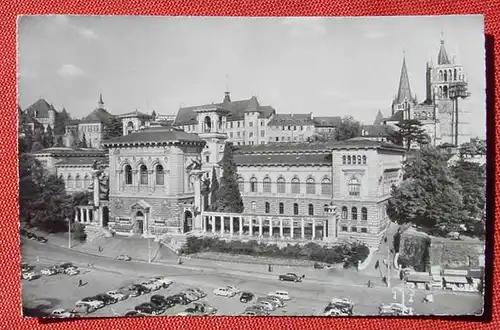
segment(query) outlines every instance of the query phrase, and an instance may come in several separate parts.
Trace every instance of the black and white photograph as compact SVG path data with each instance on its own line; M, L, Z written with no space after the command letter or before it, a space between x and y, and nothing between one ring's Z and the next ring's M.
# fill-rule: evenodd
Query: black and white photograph
M484 16L288 17L89 16L41 15L17 17L17 86L19 191L20 279L23 316L50 318L182 316L478 316L484 313L485 275L491 264L485 263L486 227L489 220L486 210L486 90Z

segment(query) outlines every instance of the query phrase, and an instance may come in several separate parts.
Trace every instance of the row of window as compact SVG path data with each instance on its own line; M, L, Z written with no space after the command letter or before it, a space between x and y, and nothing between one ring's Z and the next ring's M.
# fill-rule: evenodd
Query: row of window
M439 80L444 81L450 81L454 80L455 81L459 80L463 80L463 75L455 69L453 71L450 69L446 70L439 70Z
M332 191L332 186L330 178L324 178L321 183L321 195L331 195ZM301 181L297 178L293 178L291 181L291 194L301 194ZM306 194L316 194L316 183L313 177L306 180ZM283 177L279 177L276 182L277 186L277 193L283 194L287 192L286 185L286 181ZM263 179L262 186L262 192L269 193L271 192L272 184L271 178L267 177ZM252 177L250 180L250 192L259 192L259 186L258 181L256 177ZM238 180L240 191L244 193L244 179L240 176Z
M284 203L280 202L278 205L278 214L282 215L285 214L285 210ZM266 214L272 213L271 212L271 205L269 202L265 202L264 206L264 210ZM311 202L308 206L308 215L311 216L315 215L314 212L314 206ZM299 204L294 202L293 207L293 215L299 215ZM251 201L251 210L252 212L256 212L257 208L257 204L254 200L252 203ZM324 210L325 214L327 214L329 205L327 204L324 205Z
M92 181L90 175L86 174L83 178L78 174L73 178L71 174L69 174L65 180L61 174L60 178L65 181L66 188L74 188L78 189L83 188L88 188Z
M340 231L347 232L349 231L347 226L342 226ZM351 228L351 232L358 232L358 228L356 226L352 226ZM361 229L360 232L363 233L367 233L367 228L359 228Z
M354 164L352 165L361 164L365 164L367 163L367 159L366 155L343 155L342 158L342 164L349 164L347 165Z
M304 135L298 135L300 136L295 136L294 135L293 140L291 136L285 137L286 136L281 136L281 141L284 142L286 138L286 141L291 142L292 140L295 141L303 141L305 140ZM280 137L270 137L269 140L271 142L280 142Z
M347 220L349 216L348 213L348 208L345 206L343 206L341 210L341 219L346 220ZM363 221L367 221L368 219L368 212L366 207L362 207L361 210L361 220ZM358 220L358 208L356 207L352 207L351 210L351 219L354 220Z
M155 177L154 175L154 180L155 185L164 185L164 171L163 166L158 164L154 169ZM141 165L139 168L139 185L148 185L148 170L146 165ZM132 168L130 165L126 165L124 169L124 180L126 185L132 185L134 182L134 177L132 172Z
M293 125L295 126L272 126L273 129L280 129L283 131L287 130L288 131L295 131L299 130L302 131L307 130L311 130L312 128L312 126L299 126Z
M100 132L100 125L80 125L80 131L85 132Z

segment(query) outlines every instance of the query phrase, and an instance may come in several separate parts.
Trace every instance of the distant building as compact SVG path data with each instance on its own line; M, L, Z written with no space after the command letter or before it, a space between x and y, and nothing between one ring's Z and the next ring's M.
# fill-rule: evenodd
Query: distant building
M92 148L100 148L104 135L104 131L106 124L108 124L113 116L104 108L104 104L101 93L96 109L87 116L80 120L78 124L78 138L81 142L85 136L87 147Z
M36 126L35 122L40 123L46 131L49 124L53 130L55 125L56 120L57 112L53 105L48 103L45 99L39 99L23 111L27 118L30 123L33 124L33 127Z

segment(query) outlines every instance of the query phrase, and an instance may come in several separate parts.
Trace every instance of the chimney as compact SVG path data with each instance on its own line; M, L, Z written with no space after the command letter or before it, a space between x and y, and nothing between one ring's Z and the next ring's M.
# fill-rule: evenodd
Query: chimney
M225 92L224 103L228 103L231 102L230 96L230 92Z

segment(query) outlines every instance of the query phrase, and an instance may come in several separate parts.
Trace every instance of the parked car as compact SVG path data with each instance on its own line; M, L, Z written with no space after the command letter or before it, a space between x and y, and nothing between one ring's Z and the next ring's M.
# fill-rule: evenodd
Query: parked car
M93 297L97 300L104 302L105 305L114 304L119 300L107 294L97 294L97 295Z
M37 241L43 243L47 243L48 240L44 237L40 236L37 236L36 239Z
M354 306L354 304L350 299L345 297L340 297L342 298L332 298L328 306L327 307L339 309L340 310L351 315L352 315Z
M24 272L29 272L32 268L29 264L25 263L21 263L21 271Z
M166 288L172 284L173 282L174 281L170 279L165 277L159 276L158 277L154 277L153 280L155 280L161 283L162 283L163 287Z
M155 304L161 308L170 308L174 306L175 306L175 302L172 300L165 297L161 295L153 295L150 300L151 302Z
M278 307L285 307L286 305L286 303L280 298L276 296L270 295L269 294L266 298L270 300L275 301L278 305Z
M128 294L123 292L117 291L108 291L106 294L118 300L119 301L126 300L129 296Z
M241 314L239 315L244 316L259 316L258 312L254 311L246 311Z
M78 314L82 314L87 315L85 314L93 313L97 308L94 306L88 303L80 302L82 303L77 303L72 311L73 313Z
M79 274L79 270L78 270L75 268L68 268L65 270L65 274L69 275L70 276L74 276Z
M143 281L139 283L141 285L147 288L151 291L156 291L162 288L162 284L159 283L159 282L151 280L147 281Z
M190 289L186 289L186 292L192 293L198 296L199 298L203 298L207 296L207 294L205 292L198 288L188 288Z
M130 289L138 292L139 294L140 295L151 292L151 289L143 285L139 284L134 284L129 287Z
M301 282L302 281L302 277L299 276L294 273L287 273L283 275L279 275L279 279L280 281L284 281Z
M75 313L65 309L55 309L57 310L53 310L51 314L52 317L61 318L70 318L75 317Z
M335 307L330 308L326 307L324 311L324 316L351 316L352 314L346 312L340 309L334 308Z
M210 305L205 302L195 302L193 305L194 310L198 313L202 314L203 315L214 315L216 314L218 310L214 307Z
M257 305L258 305L262 306L270 311L274 311L276 308L274 304L269 301L260 299L262 300L257 300L256 306Z
M47 269L42 269L41 272L42 275L51 276L57 274L57 271L53 268L45 268Z
M134 310L135 311L129 311L124 314L125 317L142 317L145 315L139 312Z
M174 295L170 296L167 298L171 300L177 304L186 305L192 302L191 300L184 295L180 294L176 294Z
M268 294L268 296L272 296L280 298L282 300L287 301L291 299L287 291L283 291L279 290L278 291L272 292Z
M34 234L30 232L27 232L26 234L26 238L30 239L28 240L32 240L36 241L37 240L37 236Z
M87 297L77 301L76 305L83 303L88 304L96 308L97 309L104 307L105 305L103 301L98 300L94 297Z
M184 296L188 299L192 301L196 301L200 299L200 297L196 294L192 292L185 290L186 291L182 291L178 294L180 294Z
M394 316L413 315L413 309L404 305L400 303L391 303L387 304L381 304L379 307L379 315L384 316Z
M272 299L268 298L270 297L264 296L266 297L259 297L256 301L257 304L260 304L262 302L270 303L272 305L273 309L273 310L280 307L280 304Z
M248 307L247 307L244 312L254 312L259 314L260 315L269 315L270 313L270 311L268 309L261 305L253 305Z
M248 303L250 301L254 298L254 295L252 293L248 292L243 292L240 297L240 302L244 303Z
M236 295L236 293L235 292L231 290L226 287L219 287L221 288L214 289L213 294L217 296L232 297Z
M399 275L400 279L402 280L409 276L410 275L416 273L416 272L414 269L410 268L403 268L405 269L401 269Z
M129 296L127 297L136 297L142 294L141 293L139 290L135 289L133 289L129 286L130 287L120 287L117 291L125 294Z
M160 315L164 310L160 308L160 307L153 303L144 303L135 307L135 310L140 313L148 315Z
M122 255L118 255L116 258L116 260L129 261L131 261L132 258L130 256L123 254Z
M22 279L30 281L36 278L36 274L33 272L23 272L21 276L22 276Z
M71 263L67 262L68 263L64 263L58 266L64 269L71 268L76 268L74 269L79 268Z
M230 285L229 285L225 287L227 287L227 289L228 289L236 294L242 293L240 292L242 291L234 286Z
M325 268L324 264L323 264L316 262L314 264L314 268L317 269L323 269Z

